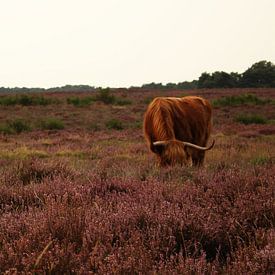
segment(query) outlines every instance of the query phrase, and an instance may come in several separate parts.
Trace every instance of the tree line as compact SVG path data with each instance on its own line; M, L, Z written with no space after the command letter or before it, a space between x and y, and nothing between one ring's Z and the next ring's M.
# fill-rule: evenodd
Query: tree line
M227 88L242 87L246 88L251 87L267 87L265 88L271 87L275 87L275 66L273 63L266 61L261 61L254 64L243 73L242 74L234 73L228 73L221 71L217 71L211 74L205 72L200 75L198 82L198 88Z
M12 88L0 87L0 93L10 92L17 93L24 93L29 92L33 93L46 92L84 92L95 91L96 89L95 87L87 85L64 85L66 86L49 88L48 89L42 88L38 88L16 87Z
M235 72L228 73L223 71L217 71L212 73L203 72L198 80L188 81L177 83L169 83L165 85L161 83L155 83L145 84L140 88L147 89L184 89L207 88L234 88L267 87L265 88L275 87L275 66L273 63L263 60L265 61L260 61L254 64L244 72L240 74Z
M218 71L211 73L203 72L200 76L198 80L189 81L185 81L177 83L169 83L165 84L152 82L152 83L145 84L140 87L131 87L129 88L154 89L178 89L180 90L202 88L248 88L253 87L258 88L263 87L268 88L275 87L275 65L271 62L263 60L258 62L254 64L244 72L239 74L235 72L228 73L223 71ZM16 88L10 88L0 87L0 93L7 92L12 92L16 93L21 92L66 92L70 91L77 92L83 92L100 90L100 87L96 88L92 86L86 85L67 85L65 86L52 88L48 89L40 88Z

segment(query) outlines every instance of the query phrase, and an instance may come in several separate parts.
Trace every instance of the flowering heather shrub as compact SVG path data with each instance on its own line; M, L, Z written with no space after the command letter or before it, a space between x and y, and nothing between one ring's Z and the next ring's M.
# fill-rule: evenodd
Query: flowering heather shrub
M3 207L0 218L0 272L11 271L13 267L18 272L84 273L88 272L104 274L109 273L145 273L154 272L166 274L190 273L213 273L243 271L259 271L263 273L273 272L272 261L274 248L271 242L275 218L272 192L275 173L265 167L259 167L241 172L236 168L209 173L205 170L188 171L192 176L185 177L181 183L172 177L166 178L164 183L154 176L144 181L131 179L109 178L102 179L99 173L86 174L86 178L73 178L56 175L42 179L39 185L18 185L7 188L2 185L0 195L2 205L8 205L10 201L21 202L21 208ZM259 263L254 269L249 265ZM239 260L244 265L239 265ZM270 232L266 236L264 232Z
M46 178L52 178L56 176L60 176L65 178L74 176L73 171L67 167L65 163L53 161L53 162L46 163L40 159L36 158L29 159L23 160L16 162L7 169L4 174L4 183L8 185L12 185L16 184L25 185L33 183L40 183Z
M274 245L275 237L275 232L273 228L272 230L268 231L260 230L256 231L256 238L255 242L246 247L242 248L238 251L237 251L231 264L228 269L231 274L274 274L275 270L275 266L274 262L275 258L275 249Z

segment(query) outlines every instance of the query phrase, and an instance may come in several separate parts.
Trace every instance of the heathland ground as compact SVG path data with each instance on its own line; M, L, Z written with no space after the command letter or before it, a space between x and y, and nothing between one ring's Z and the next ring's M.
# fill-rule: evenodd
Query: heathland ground
M274 186L275 178L275 89L221 89L180 91L162 90L117 89L83 93L47 93L16 95L0 94L0 273L45 273L60 274L65 273L136 274L140 273L177 274L270 274L275 272ZM149 102L156 96L181 96L198 95L209 99L213 106L213 130L211 138L216 140L216 145L211 151L207 152L205 166L201 168L168 167L159 169L154 157L148 150L143 137L142 126L143 115Z

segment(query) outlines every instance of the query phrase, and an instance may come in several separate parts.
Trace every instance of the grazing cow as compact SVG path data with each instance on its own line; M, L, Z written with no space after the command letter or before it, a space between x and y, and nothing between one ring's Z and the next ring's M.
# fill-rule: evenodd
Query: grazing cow
M199 166L203 164L206 150L210 150L214 146L214 142L208 147L206 147L208 139L210 135L212 117L211 119L212 111L210 103L206 100L200 97L194 96L187 96L182 98L168 97L157 97L150 103L144 117L143 129L145 138L151 151L157 155L161 166L172 165L179 163L183 165L191 165L191 161L194 166Z

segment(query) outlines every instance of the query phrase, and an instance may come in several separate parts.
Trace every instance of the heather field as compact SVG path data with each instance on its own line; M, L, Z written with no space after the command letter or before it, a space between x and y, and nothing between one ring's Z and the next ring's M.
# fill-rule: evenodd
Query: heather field
M11 274L169 274L275 274L275 199L275 89L222 89L177 91L161 90L118 89L83 93L45 93L20 95L0 94L0 274ZM159 168L153 155L148 151L142 134L142 118L148 104L155 96L181 96L200 95L210 100L213 105L213 132L211 138L216 140L215 147L206 153L206 162L204 168L178 167Z

